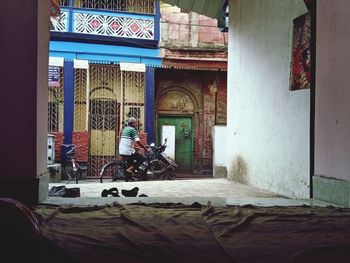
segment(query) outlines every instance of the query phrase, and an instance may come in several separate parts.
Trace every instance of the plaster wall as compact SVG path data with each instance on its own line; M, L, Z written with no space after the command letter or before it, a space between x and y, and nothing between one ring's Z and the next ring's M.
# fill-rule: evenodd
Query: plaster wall
M0 27L1 36L6 40L1 42L1 55L3 64L7 66L2 69L1 85L3 89L0 101L0 111L1 123L5 125L0 132L2 140L0 159L3 166L1 177L20 178L26 177L33 178L46 172L47 154L47 86L49 27L49 4L46 0L24 2L22 1L12 1L0 4L1 14L12 26L8 27L4 26ZM14 28L21 28L24 24L29 26L24 30L14 30ZM13 13L17 14L21 19L12 19Z
M46 15L46 11L49 5L46 0L38 0L38 14L39 14L37 19L38 23L37 40L37 49L36 51L38 55L37 62L37 95L36 102L37 110L36 123L37 127L36 132L36 154L37 158L36 163L37 171L37 175L42 175L47 173L47 138L48 130L47 132L48 122L47 114L48 108L48 92L47 88L48 84L48 64L49 58L48 54L49 48L49 26L50 17Z
M227 166L227 150L228 150L225 146L227 142L227 131L226 126L213 126L212 128L213 144L213 176L216 177L223 177L227 176L227 170L223 171L221 170Z
M161 10L161 39L160 46L167 48L180 48L207 49L226 48L227 44L227 33L221 33L217 26L217 20L193 12L187 13L182 13L167 11L169 10L165 8Z
M229 5L230 14L229 23L229 57L228 90L228 115L227 131L230 137L225 145L227 149L227 166L229 178L266 190L290 197L309 198L310 179L309 174L310 90L289 91L289 82L293 19L307 12L306 6L302 0L248 0L230 0Z
M321 0L317 2L317 40L316 81L316 87L315 140L315 174L317 175L350 181L350 120L349 116L350 108L350 91L349 87L350 57L349 48L350 50L350 2L347 0Z

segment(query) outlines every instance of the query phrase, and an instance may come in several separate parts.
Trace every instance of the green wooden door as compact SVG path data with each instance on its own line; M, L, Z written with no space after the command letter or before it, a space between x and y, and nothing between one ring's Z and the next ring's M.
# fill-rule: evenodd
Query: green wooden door
M158 118L158 144L160 144L160 140L161 136L162 128L163 125L171 125L175 126L175 161L179 166L176 170L183 170L183 171L192 169L193 153L193 138L192 117L186 117L162 116Z

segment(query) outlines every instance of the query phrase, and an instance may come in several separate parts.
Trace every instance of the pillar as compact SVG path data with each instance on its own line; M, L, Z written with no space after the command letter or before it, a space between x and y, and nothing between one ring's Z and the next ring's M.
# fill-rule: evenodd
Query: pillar
M0 196L14 198L26 204L35 204L47 196L48 185L47 166L47 117L48 59L49 37L49 13L50 1L44 0L12 0L0 2L0 16L4 22L0 26L1 44L0 42L1 72L0 119L1 126L0 133L1 144L0 157L1 170L0 175Z
M64 132L64 144L72 144L72 139L74 120L74 68L73 61L64 61L64 128L63 126Z
M147 134L147 142L150 143L154 142L155 144L155 100L154 96L155 84L155 72L154 68L151 68L147 67L146 72L146 88L145 101L146 105L145 108L146 112L145 121L145 126Z

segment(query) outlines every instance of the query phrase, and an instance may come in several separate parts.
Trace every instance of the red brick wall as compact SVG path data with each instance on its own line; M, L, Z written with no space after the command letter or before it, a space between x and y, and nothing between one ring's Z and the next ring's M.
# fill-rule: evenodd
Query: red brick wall
M227 121L227 75L225 74L220 74L218 79L217 86L217 94L216 117L216 121L218 125L226 125Z
M63 142L63 133L61 132L49 132L54 135L55 135L54 141L55 143L55 162L60 162L61 152L61 145Z
M76 146L76 154L75 156L78 161L83 162L88 162L88 158L89 146L88 148L89 142L89 135L88 131L82 131L78 132L73 132L73 144L77 145Z
M89 146L89 135L88 131L76 131L74 132L73 133L73 142L76 146L76 154L75 156L78 162L88 162ZM60 162L61 158L61 146L63 142L63 133L61 132L51 132L51 134L55 135L55 160L56 162ZM141 140L144 145L147 144L147 133L141 132L139 134ZM137 143L134 147L138 147Z
M87 131L84 131L80 132L73 132L73 142L76 146L76 154L75 156L78 162L88 162L88 150L89 140L88 133ZM61 146L63 143L63 133L61 132L51 132L53 133L50 133L55 135L55 160L56 162L60 162L61 158Z
M227 45L228 33L223 33L218 29L217 24L217 20L207 17L208 16L193 14L189 15L189 13L178 13L162 9L161 12L162 20L167 26L163 28L161 43L164 45L172 47L176 46L187 47L193 47L193 43L195 46L195 48L202 47L223 47ZM189 26L192 24L198 25L200 26ZM195 43L193 39L197 39Z

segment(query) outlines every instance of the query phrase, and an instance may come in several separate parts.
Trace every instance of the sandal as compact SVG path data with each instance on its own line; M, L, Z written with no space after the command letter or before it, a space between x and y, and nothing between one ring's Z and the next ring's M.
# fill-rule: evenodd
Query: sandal
M107 197L108 195L112 195L114 197L119 197L118 191L119 190L115 187L111 188L109 190L105 189L102 191L101 196L103 197Z

